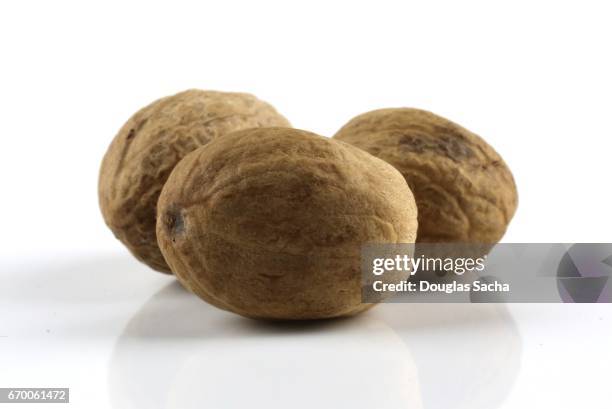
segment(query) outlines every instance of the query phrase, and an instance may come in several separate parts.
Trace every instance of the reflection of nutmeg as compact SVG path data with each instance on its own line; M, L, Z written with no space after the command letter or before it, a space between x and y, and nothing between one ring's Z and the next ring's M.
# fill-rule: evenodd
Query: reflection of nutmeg
M247 128L269 126L289 126L287 120L275 111L273 107L249 94L194 90L188 90L175 95L157 100L134 114L121 129L111 144L102 163L99 180L99 200L104 219L115 235L141 261L158 271L171 272L158 247L155 232L157 200L162 187L176 163L188 153L216 138L230 132Z
M360 249L363 244L370 242L386 243L415 242L417 226L416 206L411 192L401 175L392 166L350 145L303 131L286 128L261 128L235 132L213 141L185 157L174 169L163 189L158 204L157 236L160 247L168 263L180 281L189 289L212 304L248 317L280 319L301 319L324 318L353 314L367 309L370 305L361 303Z
M405 108L374 110L355 117L336 133L334 138L350 143L388 162L402 173L413 192L418 206L419 216L418 242L452 242L495 243L501 239L517 207L517 193L512 174L500 156L480 137L452 122L427 111Z

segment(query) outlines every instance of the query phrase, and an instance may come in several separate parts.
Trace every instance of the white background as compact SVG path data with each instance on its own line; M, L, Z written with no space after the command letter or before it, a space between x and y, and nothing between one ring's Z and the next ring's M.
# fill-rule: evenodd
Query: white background
M447 117L480 134L500 152L514 172L520 195L520 205L504 242L610 242L610 177L612 84L612 8L606 1L422 1L329 1L258 1L194 2L3 2L0 6L0 160L2 228L0 232L0 386L71 386L73 407L238 407L242 401L253 407L275 407L274 398L323 407L419 407L607 407L612 335L612 309L609 305L501 306L399 306L410 323L397 327L392 306L383 306L356 320L321 328L263 328L209 308L173 286L172 281L133 261L104 225L97 206L96 187L99 163L115 132L134 111L155 99L189 88L250 92L270 102L296 126L329 136L354 115L380 107L407 106L427 109Z

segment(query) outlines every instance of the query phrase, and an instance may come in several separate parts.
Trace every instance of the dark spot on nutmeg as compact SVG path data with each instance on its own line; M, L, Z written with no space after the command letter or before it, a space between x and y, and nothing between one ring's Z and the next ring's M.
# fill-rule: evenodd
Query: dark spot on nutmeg
M446 134L440 137L441 142L439 147L439 151L451 159L456 160L467 159L473 156L474 154L471 148L467 144L465 140L456 134Z
M135 136L136 132L134 128L133 128L131 129L130 129L126 137L127 140L129 140L133 138Z
M435 136L411 132L403 134L399 139L399 146L402 150L420 154L428 152L432 152L455 161L465 160L475 155L465 138L461 134L452 129L448 129L439 127L435 131Z
M424 141L424 137L417 135L405 134L400 137L399 142L400 147L416 153L423 153L426 147L426 145Z
M173 242L175 236L180 235L185 231L185 225L183 215L181 210L177 207L174 206L168 209L164 215L164 225L168 233L172 238Z

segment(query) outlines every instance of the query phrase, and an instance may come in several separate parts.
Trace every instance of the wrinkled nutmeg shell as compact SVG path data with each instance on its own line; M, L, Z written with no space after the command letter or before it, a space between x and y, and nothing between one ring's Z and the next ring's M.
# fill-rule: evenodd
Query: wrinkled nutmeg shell
M178 279L190 290L213 305L248 317L270 319L319 319L354 314L369 308L371 304L361 304L360 250L363 244L371 242L382 243L414 242L417 228L416 206L411 192L400 173L386 163L353 146L303 131L285 128L268 128L239 131L215 140L190 154L176 166L164 187L159 200L157 234L161 250Z
M136 258L158 271L170 274L170 269L159 250L155 233L157 200L164 184L173 168L186 154L227 133L246 128L273 126L289 126L289 122L270 105L249 94L194 90L189 90L156 101L135 113L125 124L113 140L104 157L99 176L99 203L105 221L114 234L131 252Z
M511 172L499 154L479 136L446 119L426 111L407 108L392 108L372 111L355 117L337 132L334 138L354 145L389 163L401 172L412 190L417 203L419 227L417 241L425 243L447 242L452 243L496 243L501 239L516 210L518 201L515 183Z

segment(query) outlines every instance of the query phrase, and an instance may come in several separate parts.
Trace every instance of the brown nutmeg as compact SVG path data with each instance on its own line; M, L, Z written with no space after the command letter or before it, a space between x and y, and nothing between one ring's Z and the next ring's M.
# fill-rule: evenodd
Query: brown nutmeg
M113 140L104 157L99 176L99 201L104 220L119 240L141 261L158 271L169 273L170 269L158 248L155 232L157 200L163 186L174 166L188 153L216 138L230 132L246 128L272 126L289 126L289 122L270 105L249 94L194 90L189 90L156 101L135 113L125 124Z
M353 146L304 131L286 128L262 128L239 131L213 141L188 155L176 166L164 187L158 203L157 237L162 252L178 279L193 292L213 305L248 317L272 319L314 319L356 314L372 305L361 303L360 249L363 244L370 242L414 242L417 228L416 206L409 188L399 172L386 163Z
M350 143L388 162L401 172L414 193L419 213L418 242L447 242L496 243L501 239L517 207L517 192L512 174L498 153L479 136L446 119L426 111L406 108L376 110L355 117L337 132L334 138Z

